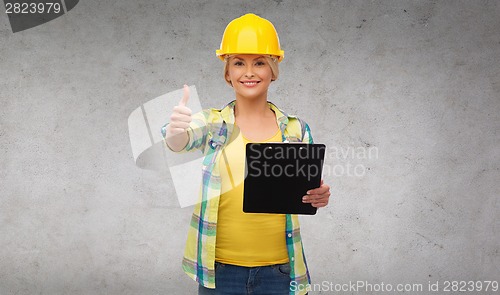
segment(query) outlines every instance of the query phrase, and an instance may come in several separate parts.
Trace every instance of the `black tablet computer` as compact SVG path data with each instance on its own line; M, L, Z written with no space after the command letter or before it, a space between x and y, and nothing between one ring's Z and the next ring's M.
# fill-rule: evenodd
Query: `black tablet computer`
M312 215L316 214L317 209L310 204L302 202L302 198L308 190L319 187L321 179L326 146L322 144L288 143L247 143L246 148L246 158L244 188L243 211L249 213L307 214Z

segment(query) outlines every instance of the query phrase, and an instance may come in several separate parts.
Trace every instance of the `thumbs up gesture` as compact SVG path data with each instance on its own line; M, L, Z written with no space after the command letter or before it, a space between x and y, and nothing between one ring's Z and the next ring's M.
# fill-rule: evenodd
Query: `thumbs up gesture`
M181 150L187 143L188 139L187 130L192 119L192 111L186 105L189 99L190 92L188 86L184 84L184 89L183 96L178 105L174 107L172 113L170 117L170 122L167 127L166 134L166 141L168 145L172 150L177 151Z

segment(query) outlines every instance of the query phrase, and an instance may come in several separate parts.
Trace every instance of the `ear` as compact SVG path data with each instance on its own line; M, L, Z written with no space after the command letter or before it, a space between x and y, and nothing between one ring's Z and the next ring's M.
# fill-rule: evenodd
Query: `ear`
M274 71L272 71L272 74L271 81L275 81L277 79L276 75Z
M229 76L226 72L225 79L228 85L229 84L232 88L232 83L230 79L229 80Z

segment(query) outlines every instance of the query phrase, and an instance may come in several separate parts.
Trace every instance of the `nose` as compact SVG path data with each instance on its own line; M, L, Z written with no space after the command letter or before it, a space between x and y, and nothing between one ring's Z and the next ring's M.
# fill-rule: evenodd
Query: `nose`
M252 64L248 64L250 65L247 65L246 70L245 77L250 78L250 77L254 77L253 69L253 65Z

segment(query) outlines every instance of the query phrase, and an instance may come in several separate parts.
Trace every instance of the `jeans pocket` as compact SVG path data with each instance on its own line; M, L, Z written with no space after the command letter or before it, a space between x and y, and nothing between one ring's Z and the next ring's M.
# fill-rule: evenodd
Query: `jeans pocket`
M288 276L290 275L291 269L290 263L285 263L283 264L279 264L275 265L276 269L282 274Z
M214 270L216 271L220 269L224 268L225 265L224 264L219 262L215 262L214 265Z

